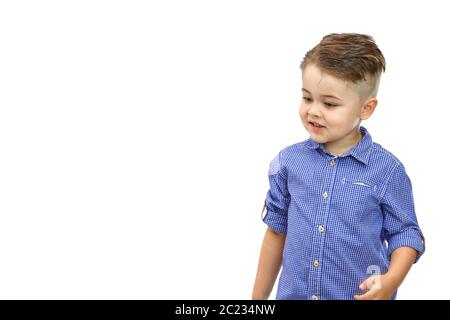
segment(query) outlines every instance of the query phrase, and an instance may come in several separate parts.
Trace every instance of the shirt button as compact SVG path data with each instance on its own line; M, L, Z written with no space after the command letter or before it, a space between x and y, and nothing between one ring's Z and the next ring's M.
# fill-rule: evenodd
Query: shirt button
M327 199L328 195L328 192L325 191L323 194L323 198L326 199Z
M312 300L319 300L318 296L314 295L312 295Z
M315 266L313 267L318 267L319 266L319 262L317 261L318 260L314 261L313 265Z
M333 166L335 165L335 161L333 158L330 162L330 165Z
M325 229L323 226L319 226L319 232L322 233L326 230Z

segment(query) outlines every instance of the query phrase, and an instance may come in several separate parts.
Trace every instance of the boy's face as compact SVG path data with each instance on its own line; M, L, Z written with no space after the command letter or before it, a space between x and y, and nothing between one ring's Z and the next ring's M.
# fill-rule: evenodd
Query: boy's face
M375 108L376 104L376 99L372 98L369 103L373 108L367 112L368 101L361 101L356 85L325 73L314 64L310 64L303 70L302 77L303 85L302 90L303 96L300 108L300 116L305 129L309 132L312 139L319 143L323 143L326 149L333 154L339 154L346 151L350 147L360 140L361 136L359 129L359 125L362 119L366 119L371 115ZM316 127L314 123L318 124L323 127Z

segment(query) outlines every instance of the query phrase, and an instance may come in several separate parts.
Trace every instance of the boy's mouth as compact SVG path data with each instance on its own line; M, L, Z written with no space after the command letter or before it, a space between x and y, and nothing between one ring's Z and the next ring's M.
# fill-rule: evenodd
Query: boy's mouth
M309 124L315 127L319 128L323 128L325 127L315 122L309 122Z

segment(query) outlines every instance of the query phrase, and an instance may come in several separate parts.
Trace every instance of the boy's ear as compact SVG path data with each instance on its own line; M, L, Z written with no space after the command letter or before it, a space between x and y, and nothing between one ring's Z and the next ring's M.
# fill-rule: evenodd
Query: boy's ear
M361 110L360 117L362 120L366 120L367 119L372 115L375 110L378 103L377 99L375 98L370 98L372 99L368 99L364 104Z

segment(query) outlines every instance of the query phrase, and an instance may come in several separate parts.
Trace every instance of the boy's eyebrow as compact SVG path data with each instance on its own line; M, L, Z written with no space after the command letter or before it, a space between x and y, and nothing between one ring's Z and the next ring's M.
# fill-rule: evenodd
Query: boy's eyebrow
M338 96L330 95L321 95L321 97L327 97L336 99L341 101L343 100L337 97ZM309 94L310 94L312 93L307 90L308 89L302 88L302 91L304 91Z

